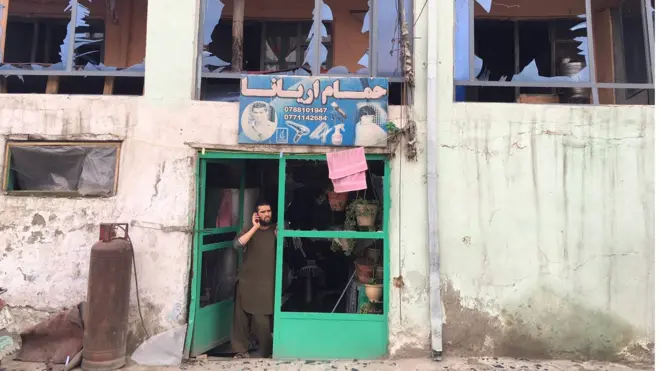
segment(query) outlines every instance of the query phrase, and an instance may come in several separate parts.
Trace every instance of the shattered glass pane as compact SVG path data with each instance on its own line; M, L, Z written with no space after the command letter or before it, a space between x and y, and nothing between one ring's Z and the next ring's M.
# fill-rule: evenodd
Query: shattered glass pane
M321 61L326 63L321 68L321 74L338 75L346 75L355 74L368 75L369 33L369 27L365 32L363 27L368 18L368 0L359 0L352 2L332 2L332 7L324 1L321 15L324 22L321 31L323 37L320 51ZM328 30L328 24L332 24L332 31Z
M287 74L310 74L310 64L307 59L310 33L313 20L309 16L313 9L314 0L295 1L289 0L285 2L263 2L254 5L248 4L245 9L243 28L243 64L239 71ZM202 57L202 72L207 73L217 73L232 72L233 40L232 31L233 1L205 0L202 29L203 46ZM207 95L214 95L211 91Z
M480 80L493 81L589 81L587 34L584 12L585 8L585 0L571 0L567 2L547 2L537 3L508 0L495 3L488 0L476 0L475 5L475 33L474 37L475 53L473 65L475 77ZM455 51L455 62L454 71L456 80L469 80L469 0L456 0Z
M8 12L7 29L0 32L6 32L6 42L2 51L3 63L0 70L26 69L31 70L62 70L66 68L71 43L73 43L73 68L77 70L104 71L126 70L135 71L144 71L144 59L146 47L146 28L147 0L112 0L102 1L80 0L76 3L72 0L54 0L41 3L37 7L32 0L11 0L9 7L0 10ZM70 25L75 27L75 32L71 32Z
M0 33L5 34L4 48L0 52L3 63L0 67L0 71L8 71L21 69L34 70L52 69L61 70L65 68L61 62L59 45L66 35L69 18L69 12L64 10L67 5L67 1L43 4L36 8L31 0L11 0L6 7L0 4L0 17L6 13L7 17L6 29L0 29Z
M377 61L378 68L377 72L378 76L401 76L403 72L401 58L400 34L401 32L398 11L399 11L398 0L378 0L378 41L377 45L378 63ZM404 0L404 5L405 17L411 39L410 45L413 46L412 39L414 28L413 0Z
M94 71L115 71L119 70L144 71L144 61L146 46L146 26L147 0L100 1L84 0L78 0L78 9L76 13L76 23L74 39L74 64L76 69ZM69 42L63 42L63 47Z

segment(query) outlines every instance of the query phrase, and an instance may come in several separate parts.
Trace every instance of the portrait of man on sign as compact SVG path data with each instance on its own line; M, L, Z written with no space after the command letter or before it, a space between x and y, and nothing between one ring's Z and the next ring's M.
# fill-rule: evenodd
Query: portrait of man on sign
M260 101L256 101L247 106L243 113L241 120L243 133L244 133L246 137L255 142L261 142L267 140L275 133L277 126L277 119L274 114L274 110L272 106L266 102Z

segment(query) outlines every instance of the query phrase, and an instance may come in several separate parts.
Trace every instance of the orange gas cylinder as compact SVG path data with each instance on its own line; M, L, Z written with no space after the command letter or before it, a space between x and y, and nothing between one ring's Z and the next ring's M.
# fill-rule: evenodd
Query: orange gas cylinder
M86 371L106 371L113 370L123 367L126 362L126 352L128 329L128 317L132 270L133 266L133 249L128 236L128 224L101 224L101 236L99 241L93 245L91 250L88 283L87 303L84 319L84 331L82 369ZM117 229L124 229L124 237L117 237Z

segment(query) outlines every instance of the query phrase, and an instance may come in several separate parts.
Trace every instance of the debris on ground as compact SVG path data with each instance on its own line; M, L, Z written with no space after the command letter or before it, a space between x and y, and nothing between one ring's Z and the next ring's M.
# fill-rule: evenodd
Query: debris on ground
M62 367L55 367L52 365L63 365L67 362L72 367L72 362L81 351L83 347L83 336L84 332L83 319L83 308L84 302L70 309L63 311L28 329L21 334L22 346L16 357L18 361L47 363L49 365L48 369L64 368Z

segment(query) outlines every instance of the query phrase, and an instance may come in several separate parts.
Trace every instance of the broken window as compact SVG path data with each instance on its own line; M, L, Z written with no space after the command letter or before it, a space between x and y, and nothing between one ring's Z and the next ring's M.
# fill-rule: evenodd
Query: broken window
M201 36L204 47L201 52L202 84L202 100L237 101L240 95L238 79L242 73L305 75L366 76L390 77L393 84L400 84L402 73L400 47L400 18L398 0L285 0L281 1L253 0L203 0ZM405 0L405 18L411 30L413 19L413 0ZM241 47L237 49L233 47L235 39L242 39ZM390 90L394 99L398 96L391 85ZM315 10L317 6L321 11L317 14Z
M455 51L455 69L456 101L594 104L654 104L653 63L654 35L654 0L564 0L556 2L507 0L496 2L488 0L456 0Z
M5 169L3 190L14 193L53 193L67 195L94 196L110 196L115 193L118 170L118 162L120 146L119 142L85 143L15 142L8 142L6 150L6 157L8 165Z
M142 95L146 38L147 0L0 0L0 92L17 93L114 94Z

